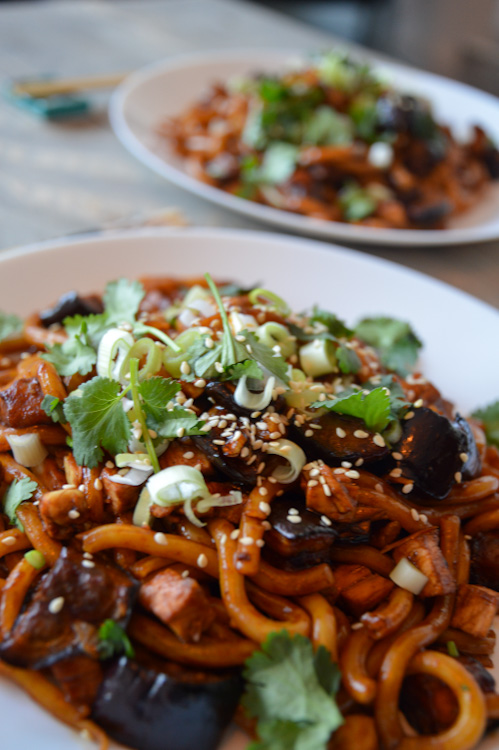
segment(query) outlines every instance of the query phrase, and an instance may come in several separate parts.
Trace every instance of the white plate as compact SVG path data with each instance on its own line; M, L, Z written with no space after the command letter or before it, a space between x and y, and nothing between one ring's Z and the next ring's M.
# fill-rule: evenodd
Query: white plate
M499 238L499 184L493 183L484 194L483 200L469 212L451 221L448 230L416 230L378 229L310 218L246 200L201 182L188 174L182 161L156 132L160 123L169 117L178 115L207 91L214 82L227 80L234 76L262 71L281 72L292 59L296 59L297 52L254 51L243 52L207 53L173 58L147 67L130 76L114 93L110 106L110 118L113 129L122 143L135 157L169 181L225 208L297 233L361 243L400 245L443 245L484 241ZM401 91L423 95L432 101L438 122L450 124L456 135L466 136L471 125L480 124L499 144L499 99L455 81L397 64L377 64L378 70Z
M0 255L0 297L2 310L24 315L48 305L64 292L73 289L85 292L101 290L107 281L122 276L134 277L152 274L182 276L199 275L209 270L217 279L237 280L247 284L258 282L284 296L293 308L302 309L316 302L353 322L365 314L388 313L411 321L425 343L421 364L424 372L465 412L498 398L499 347L490 347L490 342L499 340L499 312L462 292L403 267L354 251L317 242L263 233L212 229L152 229L104 236L90 236L40 244ZM36 706L15 686L0 679L0 716L3 720L1 750L23 750L31 746L41 750L66 750L89 747L87 743ZM247 742L240 732L234 732L224 744L222 750L243 750ZM489 737L479 750L499 750L499 740Z

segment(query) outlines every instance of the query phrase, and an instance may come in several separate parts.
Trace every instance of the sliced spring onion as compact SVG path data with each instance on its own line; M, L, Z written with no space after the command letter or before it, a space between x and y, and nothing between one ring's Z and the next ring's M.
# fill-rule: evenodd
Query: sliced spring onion
M385 440L388 444L392 445L396 443L401 439L402 435L402 429L400 421L395 419L389 425L387 429L383 431L383 436Z
M205 513L213 507L227 507L242 504L243 500L243 497L241 492L237 490L232 490L228 495L219 497L213 496L207 499L201 500L197 503L196 508L200 513Z
M169 349L166 349L163 354L163 363L169 374L176 378L180 378L182 374L180 368L182 363L185 359L185 353L195 342L201 335L197 328L190 328L180 334L176 337L175 342L179 348L179 352L174 352Z
M151 469L151 463L148 454L140 452L141 453L129 453L117 454L114 459L115 463L118 468L123 468L127 467L146 471Z
M129 363L131 358L136 358L141 360L145 357L146 361L139 371L138 376L139 380L143 380L154 375L161 369L163 357L163 351L152 339L144 337L138 340L127 352L121 364L118 375L120 382L126 384L129 382L126 376L129 372Z
M308 406L318 400L321 392L326 392L326 386L320 383L314 382L308 382L303 371L293 368L290 383L290 389L284 393L284 397L288 406L301 410L306 410Z
M35 433L25 433L21 435L6 435L6 438L12 451L14 459L16 462L25 467L31 467L36 466L44 460L48 453L40 438L39 434Z
M210 301L210 295L207 289L198 285L193 285L187 292L182 300L177 302L165 311L164 315L167 320L171 322L185 309L190 307L194 307L193 303L199 300ZM187 326L191 324L183 324Z
M279 346L281 355L286 359L296 352L296 347L295 338L291 336L289 330L283 325L273 321L270 321L258 327L256 334L261 342L272 349L277 345Z
M152 500L146 485L142 490L139 496L139 498L134 510L132 521L135 526L141 527L145 525L150 525L152 518L149 510Z
M280 466L275 469L272 476L280 483L287 484L294 482L298 477L303 467L307 461L304 451L295 443L286 439L279 439L268 443L267 453L277 455L283 458L288 462L289 466Z
M178 316L178 320L183 326L187 327L191 326L194 321L199 318L208 318L216 314L216 309L209 299L204 298L200 299L194 300L186 305L186 303Z
M233 334L236 335L242 331L247 329L249 330L258 328L257 320L251 315L247 315L242 313L232 311L228 316L229 322L230 327Z
M125 475L115 474L108 479L114 483L135 487L144 484L153 471L152 467L150 465L147 470L144 468L133 468Z
M170 349L177 353L181 350L176 341L172 340L168 335L156 327L147 325L141 323L137 323L134 328L134 331L136 335L140 336L148 334L156 338L163 343Z
M300 363L302 368L308 376L315 377L339 371L338 370L332 342L326 339L316 339L301 347L299 351Z
M286 302L280 297L271 291L261 288L255 288L249 292L248 297L251 304L259 306L269 310L273 310L282 315L286 316L290 314L290 309Z
M31 550L25 553L24 557L29 564L37 570L40 570L44 568L46 564L45 556L40 552L36 550Z
M394 583L400 587L409 591L415 595L420 594L428 581L428 577L417 568L405 557L400 560L392 571L389 576Z
M272 394L276 381L274 376L269 377L264 389L260 393L251 392L246 385L248 376L244 376L239 379L234 395L234 399L238 406L256 411L265 409L272 402Z
M118 328L112 328L104 334L99 345L98 350L96 369L99 376L117 380L122 366L127 355L131 349L135 342L133 336L129 333Z

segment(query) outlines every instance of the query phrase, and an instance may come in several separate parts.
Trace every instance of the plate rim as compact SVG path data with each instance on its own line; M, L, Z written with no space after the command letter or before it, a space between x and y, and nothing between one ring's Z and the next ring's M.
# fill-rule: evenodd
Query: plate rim
M237 50L209 50L198 52L177 54L148 64L130 74L113 92L110 98L108 110L109 121L114 134L127 151L139 161L168 181L186 191L236 214L247 216L254 220L273 225L307 236L368 245L381 245L422 247L491 242L499 238L499 226L488 220L471 227L455 228L439 230L378 229L323 220L305 216L245 200L194 178L170 163L145 145L136 135L128 123L125 108L128 97L137 89L161 75L171 73L183 68L211 64L227 64L233 61L255 60L256 65L264 58L285 63L290 59L305 55L307 51L248 47ZM418 75L422 81L426 80L481 99L487 104L497 106L499 115L499 99L491 94L459 81L395 61L385 60L369 50L363 48L352 51L382 69L391 70L395 73ZM339 44L334 47L351 52L349 46Z

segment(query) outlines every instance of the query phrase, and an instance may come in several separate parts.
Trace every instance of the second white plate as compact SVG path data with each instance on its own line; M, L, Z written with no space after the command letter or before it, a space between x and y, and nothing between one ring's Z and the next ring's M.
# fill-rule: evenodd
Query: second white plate
M452 220L447 230L418 230L378 229L311 218L248 201L201 182L188 174L182 161L157 134L158 126L166 119L179 114L208 90L212 83L228 81L231 77L262 71L281 72L292 59L297 59L297 52L252 50L243 52L210 53L172 58L145 68L129 77L113 95L110 106L110 120L117 137L135 157L171 182L225 208L297 233L358 243L422 246L472 243L499 238L499 184L491 184L481 202L467 213ZM457 136L465 136L473 124L481 125L499 144L499 99L463 84L432 74L393 63L375 66L383 76L401 91L422 95L431 100L438 121L450 125Z

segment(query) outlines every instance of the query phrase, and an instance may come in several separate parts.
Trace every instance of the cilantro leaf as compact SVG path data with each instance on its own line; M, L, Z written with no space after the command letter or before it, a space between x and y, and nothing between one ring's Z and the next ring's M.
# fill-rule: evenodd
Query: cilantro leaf
M98 646L99 658L105 660L124 653L129 658L134 658L135 652L128 636L123 628L112 619L108 619L103 623L99 629L98 634L99 641Z
M183 436L187 436L203 434L201 428L204 424L204 421L200 421L195 414L185 409L179 408L175 408L170 411L165 410L162 416L161 420L155 420L147 417L147 425L156 431L162 438L174 438L178 437L179 430L183 430Z
M285 359L281 356L276 354L271 348L259 341L256 335L252 332L245 330L242 333L250 347L251 353L247 351L246 356L256 360L262 367L273 375L283 383L287 384L289 380L288 374L289 366Z
M349 348L345 346L339 346L335 353L338 365L342 373L346 374L358 372L361 367L361 362L355 350Z
M139 384L139 392L142 398L142 405L144 410L152 419L159 420L161 419L168 403L172 400L181 389L180 383L169 378L167 379L159 376L155 376L150 378Z
M114 455L125 451L131 434L130 422L122 407L121 400L126 391L121 392L120 383L101 377L96 377L82 385L67 398L64 405L64 413L72 428L74 456L78 464L94 468L103 457L103 448Z
M48 416L52 418L53 422L63 424L67 422L63 410L63 402L58 398L51 395L45 395L41 403L42 408Z
M159 377L153 377L139 384L138 390L142 400L142 408L145 414L147 426L156 431L162 438L174 438L178 436L178 431L182 429L185 435L191 435L202 434L201 428L204 422L199 420L193 412L178 407L167 411L167 405L180 390L180 386L176 381Z
M483 423L488 442L499 447L499 400L483 408L476 410L471 416L479 420Z
M85 375L91 371L97 360L97 354L94 348L88 344L85 335L82 333L69 338L62 344L55 344L48 349L48 352L41 354L40 356L53 364L60 375L65 376L71 376L77 373Z
M141 283L137 281L132 281L122 278L108 284L104 293L103 298L106 313L110 323L119 324L125 322L133 323L145 293L144 289Z
M112 326L106 313L92 314L86 316L78 315L65 318L63 322L66 332L69 338L73 338L77 335L81 334L82 329L84 329L88 344L97 349L100 342L104 334Z
M23 502L30 499L38 486L36 482L26 477L20 480L14 479L8 488L3 498L3 505L4 511L12 524L17 526L21 531L25 531L17 516L16 512L19 505Z
M390 421L390 397L382 387L373 390L366 394L361 390L340 394L333 400L321 402L315 402L313 406L320 405L336 413L352 416L362 419L365 423L367 428L376 432L381 432L386 428Z
M257 361L252 359L246 359L245 361L234 364L227 369L224 375L224 380L238 380L242 377L245 376L252 379L259 380L263 380L263 372Z
M10 336L21 333L23 329L23 321L17 315L0 312L0 341L2 341Z
M355 183L350 183L341 189L338 195L339 203L342 210L347 221L359 221L373 214L377 206L377 202L368 190Z
M323 324L327 329L329 333L336 337L352 338L353 331L347 327L345 323L334 314L320 308L314 307L310 321L311 323L318 322Z
M355 335L360 339L378 350L382 364L402 376L406 376L417 360L419 350L422 344L408 323L393 318L383 317L367 318L360 321L355 330Z
M246 682L246 691L242 701L249 715L258 719L257 730L260 741L249 746L255 750L324 750L332 732L341 725L343 721L333 696L338 686L338 669L325 648L320 646L315 656L311 641L300 635L290 636L285 630L268 636L260 651L256 652L247 660L244 675Z

